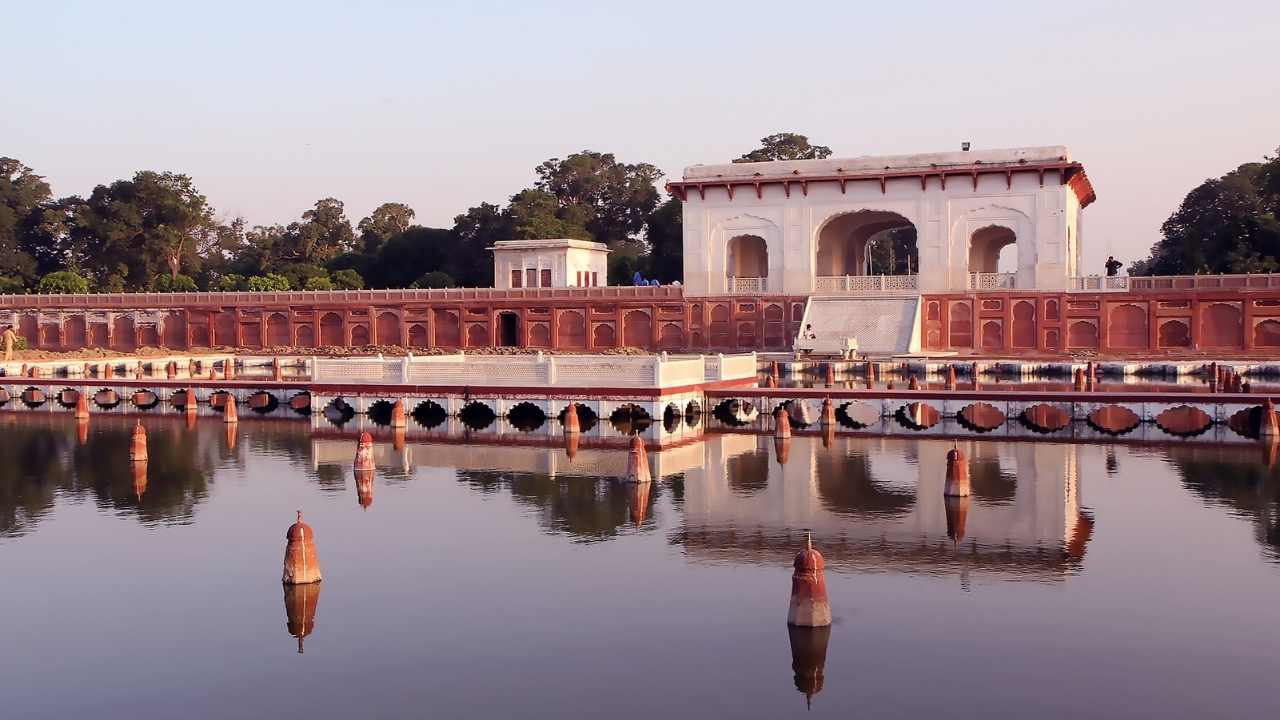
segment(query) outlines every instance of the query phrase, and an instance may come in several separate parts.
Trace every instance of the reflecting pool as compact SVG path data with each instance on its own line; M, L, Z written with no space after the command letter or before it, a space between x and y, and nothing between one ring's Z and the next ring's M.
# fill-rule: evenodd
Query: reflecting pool
M99 416L86 427L59 416L5 414L0 449L0 700L5 718L274 717L781 717L806 715L838 717L1264 717L1280 711L1274 680L1280 655L1280 469L1262 448L963 441L974 495L949 501L942 496L946 453L954 442L910 437L800 436L782 445L766 434L708 430L650 450L652 485L625 485L626 442L598 441L566 448L555 432L502 427L496 441L446 431L430 437L378 434L373 478L354 474L355 432L313 430L307 420L254 419L229 428L215 419L147 418L150 461L136 472L127 459L133 417ZM835 624L822 630L789 629L785 622L792 560L809 530L824 556ZM297 509L314 529L324 582L286 589L279 584L285 532Z

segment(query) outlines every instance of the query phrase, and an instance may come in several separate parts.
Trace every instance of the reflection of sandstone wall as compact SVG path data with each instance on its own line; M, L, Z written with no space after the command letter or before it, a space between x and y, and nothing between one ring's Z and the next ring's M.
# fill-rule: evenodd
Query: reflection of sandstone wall
M827 452L816 442L796 442L786 465L779 466L769 452L769 437L727 434L707 436L705 469L686 473L683 541L694 554L720 558L769 556L786 563L806 528L812 528L830 562L857 565L911 566L913 558L927 566L957 554L947 537L946 511L942 490L948 441L842 438ZM1075 530L1080 518L1075 446L1038 443L997 444L969 443L965 449L980 470L966 522L966 537L961 551L975 556L968 561L979 564L1028 564L1049 568L1061 565L1066 547L1080 536ZM732 459L745 455L769 459L767 479L730 478L729 469L761 471Z

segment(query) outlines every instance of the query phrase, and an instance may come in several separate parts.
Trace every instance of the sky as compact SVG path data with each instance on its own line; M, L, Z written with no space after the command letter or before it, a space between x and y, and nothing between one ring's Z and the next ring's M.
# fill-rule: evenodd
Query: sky
M968 140L977 148L1064 144L1085 165L1099 198L1085 213L1085 267L1099 272L1108 253L1128 262L1146 256L1164 221L1193 186L1280 147L1280 2L880 2L536 2L112 2L0 0L8 53L0 102L0 156L14 156L47 178L58 196L79 194L142 169L187 172L225 219L242 216L251 224L288 223L322 197L339 197L354 223L382 202L406 202L423 225L450 226L454 216L481 202L499 203L533 182L537 163L584 149L613 153L624 162L650 162L675 179L688 164L724 162L756 147L760 137L783 130L803 133L841 156L948 151Z

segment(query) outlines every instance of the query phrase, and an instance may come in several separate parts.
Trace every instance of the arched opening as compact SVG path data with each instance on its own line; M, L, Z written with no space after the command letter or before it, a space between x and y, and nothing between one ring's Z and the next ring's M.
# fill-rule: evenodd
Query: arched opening
M369 328L365 325L355 325L351 331L351 345L357 347L366 346L370 344Z
M290 409L297 414L302 415L309 415L311 407L311 397L309 392L300 392L291 397L288 402Z
M276 410L279 405L279 401L273 394L266 391L258 391L248 397L247 404L252 412L263 415L268 414Z
M583 315L579 312L567 311L559 314L558 319L557 335L558 343L561 348L582 349L587 347L586 323Z
M92 399L97 406L102 409L107 410L111 409L119 405L121 401L119 396L114 390L107 388L103 388L96 392Z
M266 337L266 345L270 347L281 347L289 345L289 336L288 319L283 313L272 313L267 316L265 333Z
M917 230L912 222L898 213L878 210L865 210L840 215L828 221L818 232L816 266L817 276L832 277L866 275L912 275L918 272Z
M447 412L442 406L430 400L419 403L413 410L411 415L416 423L425 428L432 428L444 423L447 418Z
M148 390L139 390L132 395L131 401L135 408L145 411L150 410L160 405L160 399L155 392Z
M531 432L536 430L544 424L547 418L542 409L533 403L521 402L510 408L507 415L508 422L519 431L526 432Z
M492 424L497 417L493 410L487 404L477 401L472 401L463 407L458 414L459 419L470 429L481 430Z
M296 344L300 347L313 347L315 343L314 340L314 333L311 324L299 326L296 332Z
M379 426L385 427L391 425L393 404L390 400L380 399L370 404L366 410L366 414L370 421Z
M623 331L624 345L628 347L643 348L648 349L651 343L652 323L648 313L638 310L627 311L624 316L623 325Z
M43 390L33 387L28 387L22 391L20 398L23 403L29 408L33 409L41 406L47 401L47 397Z
M336 313L331 312L323 315L320 322L320 344L323 346L343 346L342 329L342 321L341 316Z
M767 288L768 264L768 252L765 240L758 235L739 235L730 239L727 246L726 271L730 292L764 292Z
M71 409L75 407L79 397L79 392L71 388L63 388L56 396L57 402L65 409Z
M580 403L574 403L579 420L579 425L580 431L584 433L589 432L598 424L599 418L595 412L587 405ZM557 420L563 425L565 415L567 411L567 405L566 408L561 410L557 416Z
M341 397L337 397L325 406L322 414L333 424L340 427L351 420L355 414L355 409Z
M679 427L683 419L683 414L676 404L671 403L664 409L663 416L663 427L669 433L675 432Z
M501 347L520 347L520 319L518 314L514 312L500 312L498 315L498 345Z
M997 225L990 225L978 229L970 235L968 257L969 285L971 289L1015 288L1015 278L1019 264L1016 235L1012 229Z
M382 312L377 315L375 324L377 340L379 345L400 345L402 342L401 338L400 319L395 313L389 312Z
M427 338L427 333L425 327L420 324L414 324L409 327L408 338L410 347L425 347L428 345Z
M638 434L647 429L652 422L652 418L645 409L637 405L628 403L620 406L610 415L610 422L618 432L624 435Z

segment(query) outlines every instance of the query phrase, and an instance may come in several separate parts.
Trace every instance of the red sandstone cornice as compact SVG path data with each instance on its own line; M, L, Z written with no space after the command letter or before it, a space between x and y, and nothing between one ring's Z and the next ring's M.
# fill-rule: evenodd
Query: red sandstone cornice
M879 182L882 194L886 192L886 184L890 179L917 178L923 192L930 178L936 178L944 191L949 177L968 177L976 191L979 175L1004 174L1007 188L1011 188L1013 174L1031 172L1037 173L1039 183L1043 188L1046 172L1058 172L1060 181L1074 190L1082 208L1096 200L1096 195L1081 163L1062 160L1047 162L984 163L978 162L971 165L953 165L899 170L885 169L881 171L853 171L827 175L804 175L796 171L791 176L770 176L759 174L749 177L722 177L668 182L665 187L670 194L686 202L690 190L696 191L704 200L707 188L724 188L732 201L737 190L744 187L754 190L758 199L762 197L764 186L780 184L789 198L793 187L798 186L803 194L807 195L809 185L815 183L838 183L842 193L846 193L848 182Z

